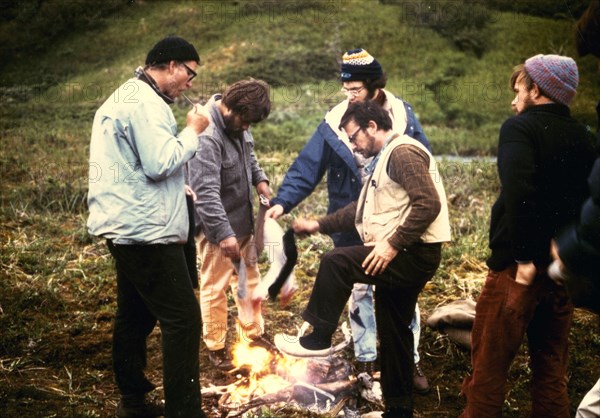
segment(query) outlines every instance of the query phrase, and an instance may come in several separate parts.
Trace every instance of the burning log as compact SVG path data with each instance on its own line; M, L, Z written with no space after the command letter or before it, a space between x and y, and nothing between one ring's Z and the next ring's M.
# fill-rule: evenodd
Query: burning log
M233 349L233 361L239 372L245 375L234 383L224 386L212 386L202 389L202 397L217 398L218 409L229 417L237 417L251 410L265 405L274 408L284 405L294 405L321 413L328 413L333 410L350 409L349 403L355 405L363 389L360 381L353 377L351 365L344 355L335 350L328 356L316 358L300 358L284 355L274 350L240 344ZM340 344L348 344L349 338Z
M329 402L335 405L335 407L341 407L347 401L350 393L355 394L358 388L356 380L345 380L347 381L323 383L314 385L303 383L297 383L273 393L267 393L261 396L255 397L243 404L234 403L229 405L228 401L230 397L229 392L222 396L219 402L220 409L228 411L227 417L237 417L252 409L266 405L273 405L282 402L288 402L293 400L301 404L308 405L321 402L322 403Z
M202 388L201 391L201 396L204 398L216 397L220 397L226 393L228 389L229 385L225 385L227 386L211 386L206 388Z
M293 391L293 386L291 385L288 387L273 393L268 393L254 398L242 405L238 404L230 405L225 408L221 404L221 400L219 400L219 406L221 410L226 409L230 410L227 417L237 417L252 409L265 405L272 405L281 402L286 402L291 399Z
M315 387L323 391L336 395L345 394L349 392L353 391L357 389L357 381L354 379L347 379L347 380L332 382L316 384Z

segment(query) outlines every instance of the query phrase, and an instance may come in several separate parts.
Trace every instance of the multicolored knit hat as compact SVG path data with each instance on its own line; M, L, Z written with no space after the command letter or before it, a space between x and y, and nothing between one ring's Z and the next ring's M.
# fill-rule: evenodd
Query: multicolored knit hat
M534 82L542 91L547 96L555 102L569 106L575 95L579 79L577 66L574 60L570 57L555 55L545 55L539 54L526 60L524 65L526 70Z
M383 71L379 62L364 49L355 49L347 52L343 55L340 75L341 81L356 81L373 80L378 79L383 76Z

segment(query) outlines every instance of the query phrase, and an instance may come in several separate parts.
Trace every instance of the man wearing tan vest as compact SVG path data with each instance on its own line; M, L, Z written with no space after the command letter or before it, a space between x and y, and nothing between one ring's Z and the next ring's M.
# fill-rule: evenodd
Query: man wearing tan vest
M450 230L445 192L433 157L423 145L410 137L393 132L391 119L385 110L369 101L350 105L341 120L340 129L344 129L356 152L374 159L366 169L369 175L358 200L341 209L318 220L297 219L292 226L296 233L326 233L346 231L356 228L365 245L336 248L323 256L308 305L301 317L314 327L311 334L298 338L282 334L275 336L276 346L285 353L301 357L326 356L331 350L331 339L355 282L376 285L375 298L376 320L380 343L381 379L383 397L386 408L383 417L412 417L413 399L413 338L408 327L411 321L419 293L435 273L440 263L442 242L450 241Z

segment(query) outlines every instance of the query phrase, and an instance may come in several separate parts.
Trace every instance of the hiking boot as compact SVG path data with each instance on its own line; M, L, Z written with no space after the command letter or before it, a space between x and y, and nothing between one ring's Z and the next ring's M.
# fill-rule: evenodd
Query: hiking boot
M428 393L430 391L430 387L426 377L423 372L420 366L420 363L415 363L414 367L413 382L414 391L419 394L423 395Z
M356 369L355 375L357 376L363 373L366 373L372 377L375 371L375 362L373 361L367 361L365 362L361 361L357 361L355 365L355 369Z
M160 403L151 402L146 399L145 395L125 395L121 397L116 409L115 416L119 418L147 418L164 416L164 406Z
M212 351L209 351L208 357L211 364L220 370L225 371L229 371L235 368L233 364L229 353L225 347L221 349Z

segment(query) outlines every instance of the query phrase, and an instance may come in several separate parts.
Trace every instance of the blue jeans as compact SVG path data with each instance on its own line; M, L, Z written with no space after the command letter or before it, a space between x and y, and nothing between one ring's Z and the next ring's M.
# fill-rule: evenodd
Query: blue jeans
M373 286L361 283L356 283L353 288L351 297L348 304L350 315L349 315L354 345L354 349L356 360L360 362L375 361L377 357L377 336L375 314L373 306ZM420 311L417 303L411 323L409 327L413 333L414 343L414 350L413 354L415 364L421 360L418 351L418 346L420 338Z

